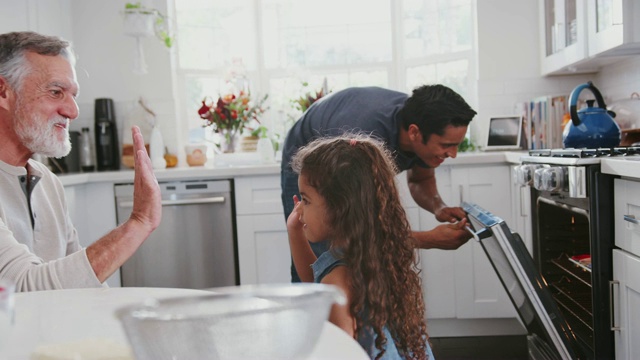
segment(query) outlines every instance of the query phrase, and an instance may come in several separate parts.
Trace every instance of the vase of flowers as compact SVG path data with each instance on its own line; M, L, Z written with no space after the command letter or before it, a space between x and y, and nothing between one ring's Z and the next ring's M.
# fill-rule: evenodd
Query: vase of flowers
M215 102L211 101L207 102L210 98L203 99L202 105L198 111L199 116L205 121L204 127L211 126L215 132L221 134L221 142L219 146L222 152L234 152L240 135L245 128L251 130L252 123L260 124L259 116L267 110L263 105L269 95L264 96L253 101L249 92L240 91L236 94L227 94L218 98Z

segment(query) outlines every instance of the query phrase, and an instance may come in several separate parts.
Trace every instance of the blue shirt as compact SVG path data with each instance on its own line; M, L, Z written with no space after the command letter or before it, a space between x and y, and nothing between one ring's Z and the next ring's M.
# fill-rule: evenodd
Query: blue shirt
M388 149L393 152L398 171L403 171L411 168L415 165L427 167L414 153L404 153L399 150L399 135L401 124L401 119L398 113L408 98L407 94L387 89L376 87L353 87L336 92L322 98L314 103L291 128L286 138L283 150L282 168L288 170L291 158L299 148L307 144L318 137L335 136L350 132L355 132L369 134L384 142Z
M313 274L315 283L321 283L322 279L332 271L336 266L345 266L344 262L333 255L331 251L326 251L320 255L316 261L312 265ZM375 343L376 336L372 329L369 331L361 331L358 335L357 340L372 360L381 352L376 348ZM385 352L381 359L386 360L404 360L405 358L401 356L396 347L395 342L388 329L385 325L383 331L387 341L385 348ZM431 348L427 342L427 351L428 359L434 359Z

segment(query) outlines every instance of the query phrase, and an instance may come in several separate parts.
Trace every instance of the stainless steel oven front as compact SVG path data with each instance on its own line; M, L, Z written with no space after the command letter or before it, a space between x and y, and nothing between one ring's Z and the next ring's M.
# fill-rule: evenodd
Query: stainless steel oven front
M559 308L579 342L590 351L587 358L614 359L614 340L610 322L609 282L612 278L612 250L614 246L613 211L613 178L600 172L600 162L598 157L574 158L543 156L522 157L523 164L516 169L518 182L530 184L532 213L533 256L536 265L545 280Z
M148 287L207 288L225 286L233 286L238 284L237 248L234 229L232 190L232 182L228 180L193 181L160 182L163 217L160 225L121 268L122 286ZM115 186L118 223L120 224L127 220L132 210L133 200L133 184L119 184Z

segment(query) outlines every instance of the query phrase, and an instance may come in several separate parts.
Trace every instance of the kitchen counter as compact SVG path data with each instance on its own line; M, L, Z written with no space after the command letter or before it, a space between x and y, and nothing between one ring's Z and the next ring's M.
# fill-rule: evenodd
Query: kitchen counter
M182 180L192 178L200 178L215 179L262 175L272 175L280 173L280 163L259 165L217 166L208 164L204 166L188 167L179 167L159 170L155 170L156 178L160 181ZM459 153L455 159L449 158L444 161L443 165L495 164L500 163L520 164L520 156L526 155L527 151L521 152L481 152ZM84 173L64 174L58 175L63 185L67 186L88 183L110 182L115 183L133 182L134 172L131 168L125 170Z
M632 178L640 178L640 156L633 156L635 157L616 158L606 159L602 159L601 164L601 170L603 173L625 177Z
M210 179L231 178L245 176L265 175L278 174L280 171L280 163L275 164L232 166L221 167L207 166L183 167L155 170L155 174L158 181L162 181L181 180L191 178L205 178ZM134 177L134 170L128 170L65 174L58 175L64 186L102 182L120 183L132 182Z
M520 164L520 157L528 154L528 151L498 151L486 152L476 151L472 152L458 153L457 158L447 158L442 165L466 165L498 163Z

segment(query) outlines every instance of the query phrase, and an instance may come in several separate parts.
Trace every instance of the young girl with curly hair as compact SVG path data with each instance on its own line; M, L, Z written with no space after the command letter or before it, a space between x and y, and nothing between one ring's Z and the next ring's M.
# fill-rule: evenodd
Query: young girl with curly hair
M300 199L294 196L295 207L287 222L291 250L294 264L302 280L335 285L344 291L348 299L346 306L334 305L329 320L355 338L373 359L433 359L426 329L425 310L420 279L418 273L414 239L395 184L395 166L390 154L380 142L364 135L351 135L317 139L299 150L292 160L292 167L299 176ZM330 241L330 250L316 258L308 242Z

